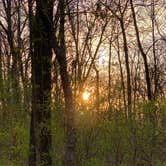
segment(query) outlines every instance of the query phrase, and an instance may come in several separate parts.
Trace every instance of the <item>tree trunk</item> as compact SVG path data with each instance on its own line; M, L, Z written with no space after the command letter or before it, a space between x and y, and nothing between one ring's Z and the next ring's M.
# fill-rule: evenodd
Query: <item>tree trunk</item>
M149 70L147 59L147 57L143 49L140 39L139 32L137 24L135 12L133 4L133 0L130 0L130 4L133 18L134 24L136 35L138 46L139 49L143 58L144 62L145 74L146 80L147 92L148 100L152 100L151 84Z
M3 65L2 58L2 51L0 46L0 93L1 93L0 96L0 102L2 105L0 107L0 111L2 107L2 115L3 114L5 110L3 110L4 107L5 109L4 105L4 101L3 97L4 93L4 88L3 84L4 86L3 77L3 67L2 63ZM0 35L0 44L1 46L2 42L1 40L2 40ZM5 118L3 115L2 118Z
M128 101L127 99L128 103L128 115L130 119L131 117L131 102L132 98L131 93L131 78L130 73L129 60L128 47L126 34L124 24L123 19L124 18L120 19L120 23L122 31L123 38L123 42L125 57L125 61L127 76L127 93Z
M36 2L36 13L34 19L33 26L34 24L31 36L33 41L32 66L32 105L30 135L30 141L34 147L29 147L32 148L32 155L29 161L29 166L31 161L35 165L44 165L51 166L52 164L51 156L50 152L51 146L51 110L50 106L51 98L51 67L52 49L51 45L52 31L53 9L53 5L52 1L46 0L48 1L40 0Z
M32 96L32 100L31 99L32 106L31 114L30 125L30 139L29 146L30 150L28 151L30 151L29 156L29 166L36 166L36 153L35 149L36 147L35 140L36 142L35 137L35 133L34 118L34 104L36 103L32 102L33 101L34 101L33 97L35 96L33 94ZM33 19L32 4L32 0L28 0L29 16L29 28L30 34L29 38L30 42L29 49L29 53L32 59L33 53L33 47L32 49L33 41ZM33 79L32 80L33 82Z
M127 111L126 100L125 87L124 78L122 64L120 54L119 38L119 36L117 36L117 37L117 48L118 46L117 51L119 64L120 70L121 81L123 96L124 109L125 113L124 111L125 114L126 119L127 117Z
M76 132L74 118L74 111L73 98L71 86L70 87L69 75L67 71L67 61L66 57L65 38L65 32L64 28L65 22L65 13L64 15L65 9L65 2L66 1L63 0L59 1L60 17L59 37L59 44L55 36L53 36L52 41L52 46L57 57L58 62L60 67L60 72L62 83L65 101L65 152L64 165L67 166L74 166L75 164L76 156L75 156L76 136Z
M151 14L152 28L152 36L153 48L153 52L154 66L154 100L156 99L158 92L158 81L157 66L157 61L155 44L155 4L154 0L152 0Z
M112 51L112 43L110 40L109 47L109 55L108 68L108 99L109 109L111 106L111 100L110 102L111 98L111 65Z
M95 64L94 62L94 67L93 67L95 71L96 75L96 110L99 114L100 108L100 97L99 84L99 78L100 80L99 75L99 71L95 65Z
M58 54L56 50L56 53L57 57L60 67L60 72L62 83L64 95L65 101L65 162L64 160L65 164L63 165L68 166L74 166L75 160L75 153L76 139L76 135L74 119L74 115L73 98L72 91L70 86L69 77L67 71L67 65L66 61L65 50L64 50L60 53L62 54Z

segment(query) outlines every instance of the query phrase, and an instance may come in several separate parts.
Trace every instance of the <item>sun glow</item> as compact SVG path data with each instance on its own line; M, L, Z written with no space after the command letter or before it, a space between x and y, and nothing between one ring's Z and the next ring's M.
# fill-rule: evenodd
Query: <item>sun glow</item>
M83 92L82 97L84 101L87 101L89 99L90 95L90 93L88 92Z

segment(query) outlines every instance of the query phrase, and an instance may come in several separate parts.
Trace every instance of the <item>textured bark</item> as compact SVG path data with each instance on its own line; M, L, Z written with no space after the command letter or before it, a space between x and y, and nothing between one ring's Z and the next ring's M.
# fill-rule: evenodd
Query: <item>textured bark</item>
M32 104L31 118L30 123L30 137L29 146L30 150L29 157L29 166L36 166L36 155L35 146L36 148L35 141L35 132L34 128L35 130L34 121L34 104L36 103L32 102L33 100L34 102L33 96L32 94L32 100L31 99ZM29 53L32 59L33 53L33 47L32 49L33 41L33 19L32 4L32 0L28 0L29 16L29 28L30 34L29 38L30 42L29 48L30 46L29 51ZM32 80L33 82L33 79Z
M53 2L49 0L45 1L46 0L40 0L36 2L36 13L34 17L33 28L31 27L33 30L31 35L33 43L32 48L33 46L32 61L32 101L31 122L30 139L32 146L30 147L32 151L29 161L29 166L31 161L34 165L43 165L48 166L52 165L51 154L50 155L51 143L51 111L50 107L51 87L51 66L52 50L51 43L52 31L53 9Z

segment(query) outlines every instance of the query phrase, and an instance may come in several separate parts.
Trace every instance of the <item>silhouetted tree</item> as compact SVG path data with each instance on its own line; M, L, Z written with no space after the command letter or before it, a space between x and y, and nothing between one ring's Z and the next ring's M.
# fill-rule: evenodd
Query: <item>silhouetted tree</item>
M48 1L42 0L38 0L40 1L36 1L36 9L35 16L32 17L32 1L29 1L30 13L30 28L33 28L30 31L30 36L32 44L31 45L33 51L32 54L32 103L30 135L31 144L30 145L32 150L31 153L34 154L30 157L29 164L33 163L33 165L48 165L46 166L52 165L51 154L50 155L51 143L51 109L50 105L51 99L51 67L52 49L51 40L52 36L53 16L53 1L47 0Z

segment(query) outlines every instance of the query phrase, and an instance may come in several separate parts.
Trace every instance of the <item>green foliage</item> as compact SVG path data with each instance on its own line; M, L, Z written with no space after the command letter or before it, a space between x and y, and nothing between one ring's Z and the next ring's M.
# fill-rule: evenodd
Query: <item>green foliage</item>
M0 162L2 166L8 165L12 166L23 165L27 162L27 158L29 146L29 138L28 127L23 124L19 122L14 122L16 123L9 124L9 123L4 126L0 128L0 138L1 146L0 153L1 159L0 157ZM27 122L28 124L28 121Z
M112 163L112 165L126 166L141 165L148 166L151 164L156 165L164 165L166 152L165 149L166 136L164 131L161 127L158 122L160 118L160 107L156 107L153 103L142 103L141 106L139 104L138 118L136 114L135 120L126 119L123 110L115 110L111 107L111 111L108 111L96 116L90 112L86 112L83 114L77 116L79 120L78 141L77 151L78 155L78 165L84 166L91 165L105 165L105 162ZM150 119L154 112L156 112L156 116L155 123ZM141 112L141 117L139 117L139 112Z
M116 109L110 106L110 107L107 111L99 113L87 108L75 111L75 116L77 131L77 158L76 165L83 166L103 166L112 164L114 166L148 166L152 164L156 166L166 166L166 160L165 158L166 154L165 145L166 139L165 124L166 118L165 114L166 106L165 102L161 103L143 102L145 103L139 103L136 107L136 113L134 119L126 119L123 109ZM25 166L27 165L29 150L29 126L30 120L29 113L22 109L21 105L10 104L3 110L1 110L0 133L0 166ZM63 166L63 159L65 150L64 145L65 140L64 135L64 104L56 104L52 106L52 148L51 153L53 160L53 165L59 166Z
M61 166L63 162L64 148L64 119L63 115L64 111L64 107L60 105L55 105L57 106L53 107L52 120L52 150L51 152L53 161L53 165L60 166Z

